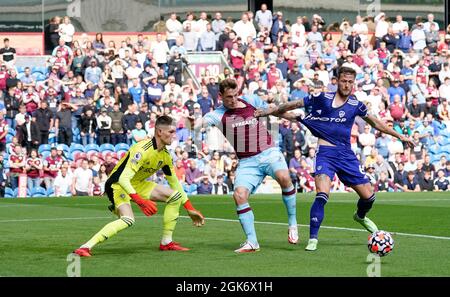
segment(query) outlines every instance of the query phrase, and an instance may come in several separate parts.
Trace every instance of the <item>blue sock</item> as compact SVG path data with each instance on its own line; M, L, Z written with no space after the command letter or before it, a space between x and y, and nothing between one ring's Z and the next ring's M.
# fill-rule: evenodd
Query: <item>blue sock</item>
M311 207L310 214L310 238L318 238L318 233L322 222L324 217L324 207L328 200L328 196L325 192L320 192L316 194L316 196L315 200Z
M242 227L246 235L247 239L247 240L256 245L258 243L254 224L254 215L252 210L250 207L249 203L245 203L237 206L237 213Z
M296 211L296 192L295 188L291 184L291 187L282 189L282 198L284 203L287 210L288 218L288 222L289 226L296 226L297 224Z
M368 199L359 199L357 205L357 214L360 219L365 218L366 214L370 211L375 200L375 194L371 194L373 195Z

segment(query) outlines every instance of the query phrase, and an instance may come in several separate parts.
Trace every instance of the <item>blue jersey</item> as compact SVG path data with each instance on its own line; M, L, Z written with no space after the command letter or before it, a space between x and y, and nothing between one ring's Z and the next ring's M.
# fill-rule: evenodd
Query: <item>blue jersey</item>
M350 140L352 127L356 116L365 117L367 116L367 107L361 102L356 99L353 95L349 96L346 102L339 107L335 108L332 106L336 93L321 93L318 95L311 95L304 98L304 104L306 109L311 108L312 110L306 117L302 119L299 116L298 120L304 124L309 129L313 135L326 141L336 146L348 148L351 149Z

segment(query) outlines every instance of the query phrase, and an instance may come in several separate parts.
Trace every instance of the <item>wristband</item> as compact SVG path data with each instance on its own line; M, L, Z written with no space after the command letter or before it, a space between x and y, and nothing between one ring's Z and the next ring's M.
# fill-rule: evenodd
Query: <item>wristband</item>
M186 210L195 210L195 209L192 205L190 201L191 200L187 200L183 206Z

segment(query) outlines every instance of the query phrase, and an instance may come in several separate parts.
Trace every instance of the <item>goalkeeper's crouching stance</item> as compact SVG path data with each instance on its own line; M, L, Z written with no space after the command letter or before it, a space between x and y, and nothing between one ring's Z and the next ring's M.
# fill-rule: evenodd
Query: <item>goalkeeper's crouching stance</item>
M177 178L174 171L172 159L165 145L170 145L175 136L176 129L174 120L167 116L162 116L157 119L155 127L155 137L150 140L144 140L132 146L125 156L120 160L111 173L105 185L105 192L111 202L109 209L120 218L106 225L87 242L73 252L81 256L91 256L91 251L93 247L127 228L132 226L135 222L134 214L130 202L131 201L137 204L146 216L154 215L157 211L157 204L153 201L166 202L163 221L163 233L160 245L160 250L165 251L171 250L180 251L190 250L171 240L179 214L179 209L181 205L186 209L195 226L201 227L204 223L204 216L193 207ZM161 169L164 173L171 188L162 186L147 179Z

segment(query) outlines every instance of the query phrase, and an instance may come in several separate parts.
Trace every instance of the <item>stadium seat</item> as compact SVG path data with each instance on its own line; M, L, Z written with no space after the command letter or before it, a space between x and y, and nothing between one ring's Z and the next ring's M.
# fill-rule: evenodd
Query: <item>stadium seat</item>
M34 197L45 197L47 194L47 192L45 188L41 187L35 187L37 188L33 188L30 192L31 196Z
M5 190L5 198L15 198L16 196L15 197L14 192L10 187L6 187Z
M76 161L78 160L87 158L87 154L83 152L75 152L74 155L74 160Z
M118 157L116 152L105 151L103 152L102 153L103 159L107 159L105 158L110 155L113 156L111 157L117 159Z
M50 156L50 151L44 151L41 153L40 154L44 160L49 156Z
M123 158L122 157L128 152L126 151L121 151L117 152L117 155L119 160Z
M49 197L53 197L54 195L54 189L53 188L49 188L46 193L47 193L48 198Z
M120 144L116 144L115 148L115 152L119 153L117 152L121 151L128 151L129 149L129 145L125 143L118 143Z
M14 197L18 197L18 188L17 188L15 189L14 190ZM29 197L31 196L30 193L30 192L27 188L27 192L26 197ZM21 198L25 198L25 197L21 197Z
M106 151L114 152L115 151L115 147L111 144L107 143L100 145L100 152L102 152L102 153Z
M36 79L37 82L45 81L47 78L47 76L43 74L39 73L38 74L35 79Z
M17 79L22 80L22 79L25 75L25 73L21 72L20 71L17 75Z
M51 146L48 144L41 144L38 149L38 153L40 154L45 151L49 151L51 150Z
M102 155L98 152L94 151L90 151L86 153L88 159L91 160L92 156L96 156L99 157L97 156Z
M18 66L16 67L17 69L17 73L23 73L25 71L25 67L23 66Z
M441 147L440 151L445 154L450 154L450 143L448 144L444 145L446 146Z
M47 74L48 70L47 72L47 67L41 66L33 66L31 70L32 74L34 73Z
M16 135L16 131L13 129L9 129L8 132L8 134L12 134L10 135L14 136Z
M100 150L99 146L96 144L89 144L85 146L85 152L94 151L99 152Z
M84 146L80 144L76 143L72 143L69 149L69 153L78 152L84 152Z
M439 149L439 146L435 145L433 145L429 147L429 152L430 154L434 154L434 155L438 153Z

